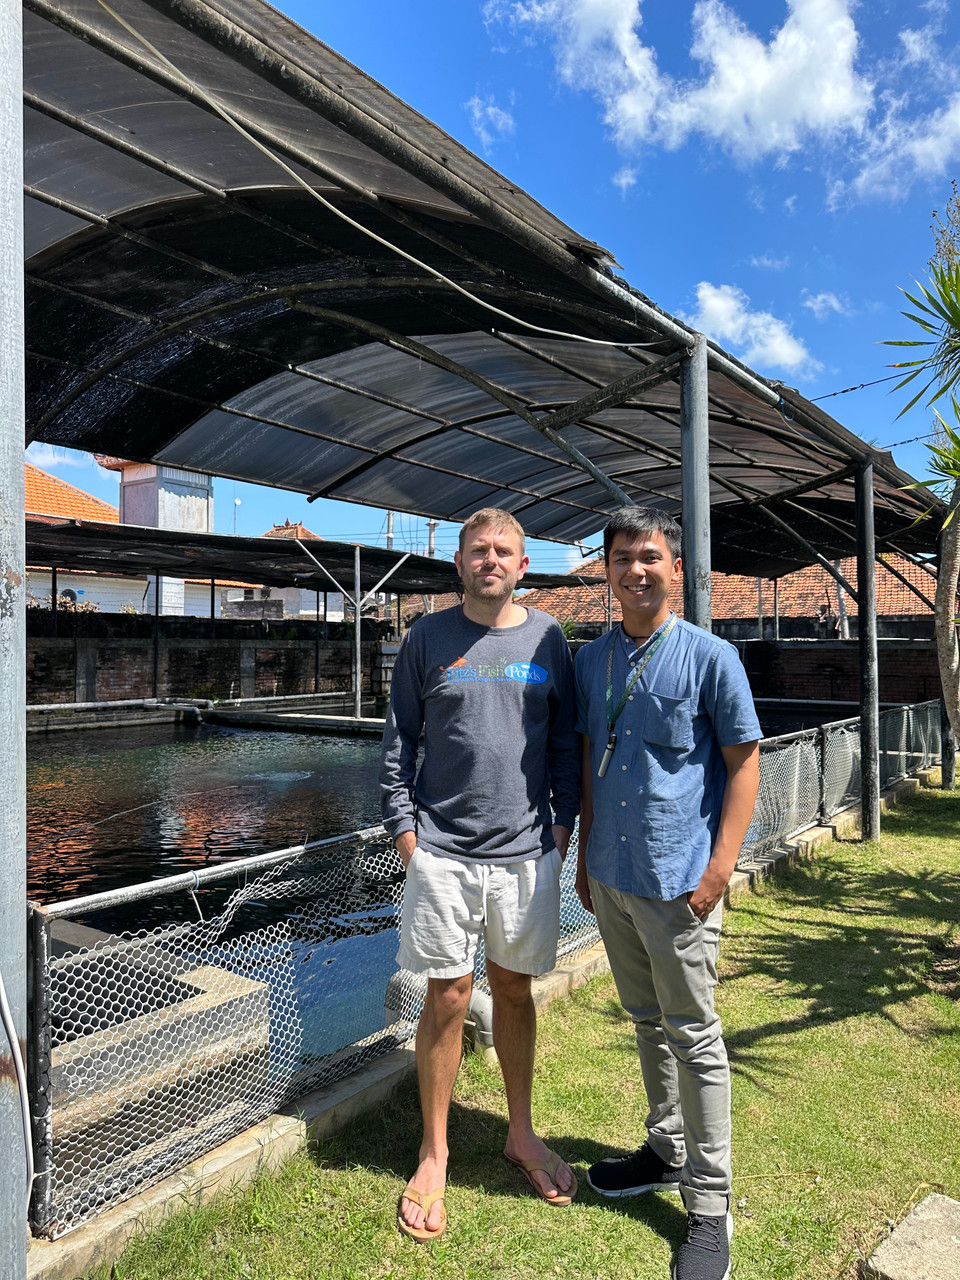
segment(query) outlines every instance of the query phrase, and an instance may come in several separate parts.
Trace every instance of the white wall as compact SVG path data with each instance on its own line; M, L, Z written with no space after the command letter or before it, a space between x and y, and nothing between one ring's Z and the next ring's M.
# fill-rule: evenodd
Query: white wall
M110 613L120 612L127 606L132 606L137 612L153 613L152 577L149 591L147 578L129 578L59 571L57 577L58 593L62 596L68 588L76 593L78 602L91 602L97 604L101 612ZM183 582L184 598L183 615L210 617L210 590L208 582ZM45 607L50 608L51 574L49 570L32 569L27 571L27 598L34 597ZM221 616L219 587L215 599L215 617Z

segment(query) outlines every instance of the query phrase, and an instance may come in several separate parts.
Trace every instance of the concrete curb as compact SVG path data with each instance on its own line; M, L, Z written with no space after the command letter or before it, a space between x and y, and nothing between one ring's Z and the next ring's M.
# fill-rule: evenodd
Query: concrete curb
M931 1194L926 1197L892 1232L863 1267L863 1276L872 1280L956 1280L960 1255L960 1203L942 1194Z
M387 1100L404 1080L416 1073L413 1049L400 1049L372 1063L348 1079L307 1096L226 1143L141 1194L108 1211L56 1241L30 1239L27 1263L27 1280L76 1280L96 1266L114 1261L134 1236L146 1233L187 1205L197 1205L250 1182L263 1170L275 1169L314 1140L338 1131L359 1114ZM859 831L859 811L854 808L837 815L831 825L810 828L791 842L738 869L728 889L728 898L748 890L751 885L800 858L808 857L838 836L849 836ZM603 944L599 942L532 983L535 1006L540 1009L582 987L593 977L610 970ZM884 792L881 803L884 810L931 781L932 769L906 780ZM495 1062L492 1048L479 1050Z

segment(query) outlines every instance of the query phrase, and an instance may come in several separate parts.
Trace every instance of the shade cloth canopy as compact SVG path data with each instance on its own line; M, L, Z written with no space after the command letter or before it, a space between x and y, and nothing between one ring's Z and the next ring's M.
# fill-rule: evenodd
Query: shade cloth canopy
M48 518L26 521L26 560L30 565L72 570L144 576L150 574L184 578L245 580L277 586L297 585L322 592L336 589L316 561L349 593L354 587L354 544L319 540L305 541L309 555L292 539L194 533L93 521L71 521ZM453 563L383 548L364 546L360 548L360 585L365 593L382 584L382 590L404 594L437 594L456 590L460 583ZM569 575L530 573L523 580L523 587L570 587ZM602 583L602 577L590 576L577 579L585 583Z
M28 384L28 438L454 521L490 504L511 510L531 535L570 543L594 535L618 501L598 477L572 465L560 439L636 500L680 516L680 368L693 334L612 273L611 258L362 72L259 0L111 0L111 10L94 0L25 0ZM934 548L938 504L908 488L912 478L791 389L765 381L711 344L709 384L713 565L722 571L774 577L811 562L812 556L769 512L831 559L854 551L853 476L857 462L875 462L877 548L927 554ZM266 572L234 566L221 571L270 580ZM289 173L254 145L255 139L284 161ZM233 115L231 124L211 109L211 97Z

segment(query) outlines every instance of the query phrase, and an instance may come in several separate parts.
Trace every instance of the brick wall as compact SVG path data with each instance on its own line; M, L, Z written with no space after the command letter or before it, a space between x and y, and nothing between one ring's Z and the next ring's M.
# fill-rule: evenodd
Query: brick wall
M859 659L856 641L790 642L748 641L738 645L749 677L754 696L834 701L857 701L859 697ZM911 703L940 697L940 683L935 644L931 641L882 640L878 640L879 696L881 702Z
M316 624L307 624L272 628L218 620L214 637L204 624L186 625L186 619L162 619L157 648L157 684L154 688L155 641L142 633L144 620L152 627L152 620L114 614L108 626L104 615L74 615L60 619L61 626L74 634L50 636L48 615L32 627L28 618L27 661L27 703L31 704L101 702L150 697L217 698L294 695L314 692L317 672L320 692L350 689L352 682L353 644L347 628L329 628L340 633L320 643L318 674ZM365 623L362 647L364 692L372 688L372 669L378 660L375 632L368 641Z

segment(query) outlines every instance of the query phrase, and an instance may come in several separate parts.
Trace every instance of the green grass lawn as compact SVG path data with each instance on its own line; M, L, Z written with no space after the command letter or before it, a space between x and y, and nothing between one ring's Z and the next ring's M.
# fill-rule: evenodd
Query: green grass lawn
M726 917L719 1000L733 1067L735 1233L733 1251L735 1280L812 1280L857 1276L857 1264L928 1189L960 1194L960 795L925 790L885 817L880 845L840 842L736 900ZM506 1116L498 1073L471 1055L460 1074L452 1115L448 1234L433 1246L416 1246L395 1230L397 1197L415 1164L420 1131L415 1088L407 1087L391 1102L242 1194L175 1217L162 1230L134 1243L112 1269L95 1272L96 1280L216 1280L253 1276L259 1280L435 1277L439 1280L508 1280L560 1276L612 1280L664 1280L686 1225L678 1197L649 1195L623 1201L602 1200L584 1186L571 1209L552 1209L533 1198L521 1174L502 1159ZM645 1108L630 1024L620 1008L611 979L602 977L541 1016L534 1113L540 1131L582 1173L593 1160L639 1145Z

